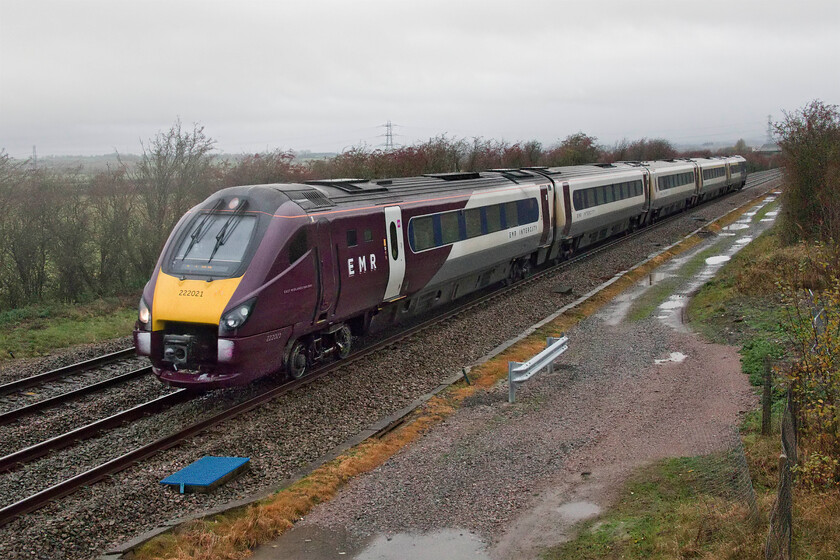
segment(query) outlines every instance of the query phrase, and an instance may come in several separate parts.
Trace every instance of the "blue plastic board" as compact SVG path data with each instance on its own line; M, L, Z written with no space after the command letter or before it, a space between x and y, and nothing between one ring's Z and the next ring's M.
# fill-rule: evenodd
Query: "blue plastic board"
M162 480L160 484L179 486L180 492L184 493L186 487L195 488L206 488L211 486L216 482L243 467L249 462L251 458L235 457L221 457L205 456L186 467Z

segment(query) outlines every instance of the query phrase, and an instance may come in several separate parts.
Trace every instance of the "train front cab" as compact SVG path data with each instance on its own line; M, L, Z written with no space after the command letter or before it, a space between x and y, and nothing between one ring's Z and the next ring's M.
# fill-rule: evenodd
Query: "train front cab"
M304 212L279 191L255 187L236 187L215 194L184 217L170 236L151 279L144 290L134 334L138 354L150 357L156 375L166 384L202 390L231 385L244 384L282 368L285 346L293 333L295 324L312 320L318 303L317 251L314 242L316 237Z

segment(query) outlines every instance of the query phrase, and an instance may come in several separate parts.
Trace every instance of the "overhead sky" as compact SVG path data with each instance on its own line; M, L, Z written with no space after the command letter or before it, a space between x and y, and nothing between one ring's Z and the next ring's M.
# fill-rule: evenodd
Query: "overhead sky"
M513 142L534 139L550 144L581 130L607 145L623 138L664 137L676 143L763 141L769 114L775 119L816 99L840 104L840 3L836 0L685 1L437 0L0 0L0 149L17 158L32 154L85 155L140 152L144 142L179 119L189 128L198 122L223 152L240 153L277 149L340 151L354 145L383 146L386 120L393 121L396 144L409 144L443 134L458 138L483 137Z

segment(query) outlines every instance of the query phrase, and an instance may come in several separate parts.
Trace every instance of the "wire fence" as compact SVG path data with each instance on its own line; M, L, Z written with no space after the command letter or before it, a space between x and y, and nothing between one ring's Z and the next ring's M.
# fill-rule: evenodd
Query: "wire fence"
M781 439L783 451L779 458L779 479L776 499L770 513L770 525L765 544L765 560L787 560L792 558L792 543L793 505L792 488L793 480L792 469L796 465L798 452L797 448L798 442L795 408L795 401L790 390L788 390L786 404L781 425Z
M798 462L798 441L799 435L797 402L789 386L786 396L786 402L781 424L781 434L782 452L779 458L779 479L776 498L770 513L769 528L765 544L765 560L788 560L792 558L793 508L793 471ZM811 309L811 321L815 336L811 352L817 352L820 338L825 329L826 320L824 307L819 305L813 293L809 289L809 297ZM767 378L771 375L768 367Z
M721 498L727 501L741 504L748 512L749 522L756 525L760 523L760 514L744 448L737 428L732 428L721 435L713 435L714 442L709 442L717 449L704 457L703 465L698 474L698 479L703 490L703 494L711 497L711 501L706 504L710 511L716 509L717 505L715 499Z

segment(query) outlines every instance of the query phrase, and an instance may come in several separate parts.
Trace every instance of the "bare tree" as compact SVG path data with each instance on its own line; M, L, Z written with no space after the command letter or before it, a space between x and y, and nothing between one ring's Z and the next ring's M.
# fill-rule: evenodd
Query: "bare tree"
M149 274L168 235L180 217L190 208L215 190L216 186L211 154L215 141L207 137L202 126L195 125L191 131L185 131L179 119L168 131L160 133L147 144L143 144L143 153L134 170L130 174L138 199L142 217L135 240L137 244L135 262L141 272Z

